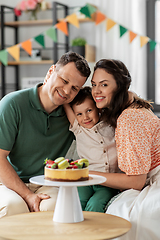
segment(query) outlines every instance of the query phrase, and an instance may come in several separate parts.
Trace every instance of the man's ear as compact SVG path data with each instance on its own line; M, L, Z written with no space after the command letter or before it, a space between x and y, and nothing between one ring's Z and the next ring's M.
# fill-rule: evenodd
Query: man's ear
M55 70L57 66L56 65L52 65L54 66L54 70Z
M48 71L44 80L43 85L45 85L50 77L51 77L52 74L55 70L56 66L54 65L52 65Z

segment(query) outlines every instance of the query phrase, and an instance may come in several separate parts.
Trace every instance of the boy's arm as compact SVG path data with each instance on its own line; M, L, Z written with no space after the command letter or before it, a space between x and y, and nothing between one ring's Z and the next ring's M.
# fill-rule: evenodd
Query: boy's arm
M75 115L72 109L69 104L64 104L63 106L65 110L67 117L71 125L72 127L75 120Z

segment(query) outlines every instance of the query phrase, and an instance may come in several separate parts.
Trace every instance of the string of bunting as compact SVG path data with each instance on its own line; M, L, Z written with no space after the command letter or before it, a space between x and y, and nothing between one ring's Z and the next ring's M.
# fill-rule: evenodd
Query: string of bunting
M69 23L73 25L78 28L80 27L79 25L79 21L76 13L71 13L73 14L69 15L58 23L54 25L42 33L38 35L23 42L21 42L13 46L7 48L0 51L0 62L6 66L7 64L8 66L8 54L9 54L17 61L21 60L20 59L20 47L30 55L32 54L32 42L35 41L44 48L45 48L45 36L49 37L52 41L57 42L57 34L56 29L60 30L61 31L66 35L68 36L68 28L67 23ZM80 7L80 12L85 15L86 18L94 19L92 17L94 13L95 15L95 25L97 25L103 22L104 21L106 21L106 31L108 31L116 25L119 25L119 33L120 39L127 31L129 34L129 43L132 43L135 38L139 36L140 42L140 46L141 48L148 43L150 44L150 52L151 52L155 49L157 42L153 40L146 36L139 35L136 33L128 29L109 18L92 5L88 4L84 5L81 9Z

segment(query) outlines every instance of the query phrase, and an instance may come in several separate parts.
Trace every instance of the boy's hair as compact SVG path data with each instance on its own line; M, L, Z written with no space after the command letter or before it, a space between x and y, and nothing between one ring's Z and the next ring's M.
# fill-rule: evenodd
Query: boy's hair
M92 91L91 87L87 86L84 87L82 87L76 96L72 101L70 104L71 107L73 107L73 105L79 105L83 103L87 98L92 100L95 104L96 106L96 104L92 96L91 90Z
M76 67L79 72L80 72L81 76L86 77L86 79L88 78L91 72L91 71L87 62L85 58L82 56L74 52L70 52L72 51L68 52L61 56L61 58L57 61L56 65L58 70L59 66L60 68L66 65L71 62L74 62Z

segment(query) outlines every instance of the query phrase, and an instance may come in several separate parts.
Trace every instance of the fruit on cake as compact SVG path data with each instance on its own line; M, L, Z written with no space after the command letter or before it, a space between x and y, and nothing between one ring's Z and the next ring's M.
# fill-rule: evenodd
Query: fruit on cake
M45 163L45 167L44 171L45 179L53 181L67 181L65 182L74 181L84 181L89 179L89 171L88 169L89 163L87 159L83 159L75 160L75 161L71 159L65 159L64 157L60 157L54 160L54 161L47 158L44 163Z

